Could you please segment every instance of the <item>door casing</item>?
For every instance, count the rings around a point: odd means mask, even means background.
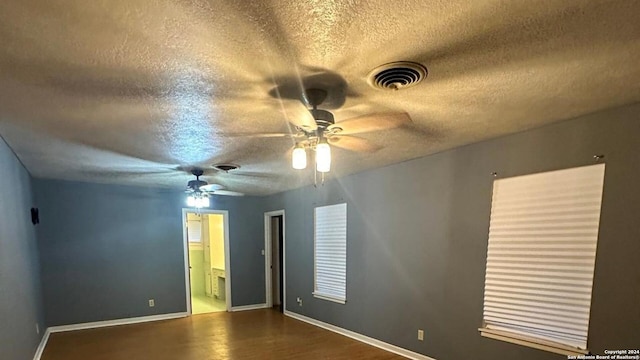
[[[185,295],[187,307],[187,314],[192,315],[191,294],[189,264],[189,248],[187,232],[187,213],[194,213],[198,212],[202,214],[218,214],[223,216],[224,236],[225,270],[225,294],[226,310],[227,312],[231,311],[232,304],[231,301],[232,296],[231,287],[230,249],[229,248],[229,212],[226,210],[200,209],[197,211],[191,208],[182,208],[183,244],[185,280]]]
[[[286,230],[285,232],[286,226],[285,209],[267,212],[264,213],[265,245],[264,243],[265,259],[265,295],[267,308],[271,308],[273,305],[272,277],[271,268],[272,256],[271,252],[272,246],[272,241],[278,241],[278,239],[272,239],[271,218],[277,216],[282,216],[282,221],[281,232],[283,240],[282,243],[282,281],[280,285],[282,289],[282,296],[281,303],[283,311],[286,310]]]

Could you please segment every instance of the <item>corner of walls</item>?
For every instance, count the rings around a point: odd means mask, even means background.
[[[32,180],[30,175],[6,142],[0,136],[0,173],[4,175],[0,177],[0,286],[0,319],[0,354],[6,359],[27,359],[32,357],[45,333],[44,313],[41,292],[41,284],[36,230],[31,222],[30,208],[35,206],[35,198],[32,191]]]
[[[262,253],[264,246],[263,215],[261,211],[264,198],[256,196],[246,196],[238,198],[219,195],[210,208],[229,211],[229,236],[231,272],[232,282],[232,308],[265,303],[264,262],[264,257]]]

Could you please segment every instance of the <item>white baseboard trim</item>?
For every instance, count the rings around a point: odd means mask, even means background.
[[[325,329],[348,337],[359,341],[379,348],[405,357],[410,359],[421,360],[436,360],[432,358],[382,341],[330,324],[293,312],[285,310],[284,314],[290,317]]]
[[[175,313],[155,315],[139,317],[119,319],[84,323],[50,327],[46,330],[52,333],[70,331],[98,328],[114,326],[133,324],[156,321],[166,320],[187,317],[189,313],[183,312],[179,313]]]
[[[40,360],[45,348],[51,333],[71,331],[106,327],[141,323],[148,322],[181,318],[189,315],[186,311],[181,313],[176,313],[164,314],[140,317],[120,319],[85,323],[57,326],[47,328],[34,356],[34,360]]]
[[[262,309],[267,308],[267,304],[265,303],[261,304],[257,304],[240,306],[231,307],[231,312],[244,311],[251,310]]]
[[[36,360],[40,360],[45,348],[49,338],[51,332],[47,328],[39,344],[38,348],[37,348],[33,359]]]

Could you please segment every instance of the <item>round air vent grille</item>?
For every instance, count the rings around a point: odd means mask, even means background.
[[[240,166],[235,164],[225,163],[221,164],[216,164],[212,165],[214,169],[221,171],[228,172],[240,168]]]
[[[393,62],[375,68],[368,76],[368,81],[371,86],[378,89],[387,90],[398,90],[410,87],[417,84],[427,77],[428,71],[423,65],[412,62]]]

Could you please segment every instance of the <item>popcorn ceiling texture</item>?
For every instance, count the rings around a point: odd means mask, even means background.
[[[376,112],[407,111],[413,120],[413,127],[361,134],[384,149],[367,155],[334,148],[331,177],[378,167],[640,100],[640,1],[348,1],[161,1],[157,0],[65,1],[0,1],[0,132],[34,176],[95,182],[183,187],[191,177],[180,169],[229,161],[243,166],[235,175],[208,170],[203,179],[246,194],[263,195],[298,187],[313,181],[312,170],[293,171],[289,161],[291,139],[229,137],[230,133],[290,131],[285,110],[302,105],[270,96],[270,91],[285,79],[296,79],[324,72],[340,75],[348,85],[346,102],[334,111],[337,121]],[[368,87],[365,76],[376,66],[401,59],[426,64],[430,74],[424,83],[409,89],[390,93]]]

